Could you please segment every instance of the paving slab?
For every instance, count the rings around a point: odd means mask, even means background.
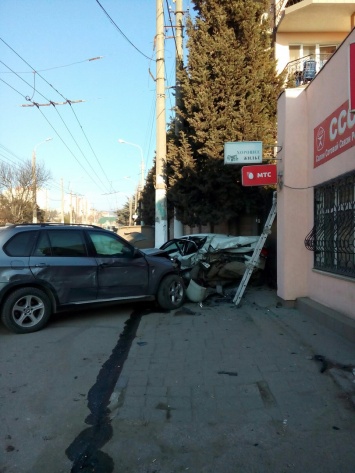
[[[274,290],[263,287],[250,287],[246,292],[238,309],[232,302],[233,294],[211,296],[201,304],[187,302],[184,307],[174,312],[151,313],[143,317],[111,402],[113,438],[102,448],[115,462],[117,472],[152,472],[172,473],[186,471],[199,472],[252,473],[272,472],[353,473],[355,469],[355,371],[355,346],[351,342],[295,308],[282,307]]]

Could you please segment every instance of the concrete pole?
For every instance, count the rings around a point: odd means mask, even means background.
[[[35,148],[32,153],[32,206],[33,210],[32,223],[37,223],[37,201],[36,197],[37,191],[37,183],[36,162],[36,153]]]
[[[175,68],[176,72],[176,76],[175,103],[177,107],[181,107],[181,89],[177,74],[179,70],[183,67],[183,0],[176,0],[175,14],[176,22],[176,58],[175,60],[176,64]],[[174,210],[174,217],[173,228],[174,238],[177,238],[183,235],[183,225],[180,221],[176,219],[175,212]],[[177,137],[182,129],[181,119],[175,113],[175,133]]]
[[[132,196],[130,196],[129,199],[129,226],[133,225],[132,224]]]
[[[72,194],[70,190],[70,214],[69,223],[72,224],[73,222],[73,213],[72,198]]]
[[[175,98],[176,106],[180,107],[182,99],[181,98],[181,88],[177,73],[182,69],[183,65],[183,6],[183,0],[176,0],[175,18],[176,24],[176,44],[175,67],[176,72],[175,77]],[[175,115],[175,134],[178,135],[182,128],[181,119]]]
[[[40,145],[44,143],[52,140],[52,138],[48,138],[43,141],[37,144],[34,148],[32,154],[32,209],[33,207],[32,223],[36,223],[38,222],[37,215],[37,179],[36,158],[36,150]]]
[[[159,248],[167,239],[167,208],[166,185],[165,173],[166,157],[166,121],[165,98],[165,70],[164,47],[164,19],[163,0],[156,0],[156,180],[155,203],[155,247]]]
[[[64,193],[64,189],[63,178],[61,178],[61,221],[64,225]]]

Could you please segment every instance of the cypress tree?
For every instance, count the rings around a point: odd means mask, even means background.
[[[139,211],[141,219],[144,221],[145,225],[149,225],[153,226],[155,223],[155,185],[156,163],[154,158],[154,163],[148,174],[139,204]]]
[[[270,148],[275,143],[277,98],[282,86],[282,77],[277,77],[269,21],[266,14],[270,5],[269,0],[193,0],[196,17],[187,21],[188,49],[188,64],[179,73],[183,103],[175,111],[183,126],[179,136],[168,135],[168,167],[169,187],[168,196],[177,211],[177,216],[184,224],[193,225],[212,224],[235,219],[248,207],[251,211],[261,208],[265,200],[261,188],[246,188],[241,186],[240,165],[224,165],[224,143],[239,141],[261,141]]]

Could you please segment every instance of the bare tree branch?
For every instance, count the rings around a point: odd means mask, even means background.
[[[17,223],[32,221],[33,179],[34,178],[31,159],[21,164],[14,166],[4,162],[0,162],[0,223],[3,224],[8,222]],[[50,173],[42,163],[36,166],[36,189],[42,187],[51,178]]]

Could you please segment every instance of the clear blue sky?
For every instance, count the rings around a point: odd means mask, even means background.
[[[53,179],[48,185],[51,209],[60,206],[60,187],[62,178],[65,191],[85,195],[96,210],[114,210],[126,201],[126,195],[111,192],[117,191],[132,194],[140,178],[141,153],[137,146],[117,143],[119,138],[139,146],[142,150],[146,171],[151,168],[155,150],[156,131],[155,122],[155,83],[149,72],[155,77],[154,37],[156,32],[156,0],[99,0],[119,29],[114,26],[96,0],[0,0],[0,159],[15,164],[30,158],[35,147],[37,162],[44,163],[51,173]],[[175,81],[174,61],[175,47],[173,39],[166,39],[165,46],[167,87],[173,86]],[[85,101],[77,104],[42,107],[21,107],[31,103],[26,97],[37,103],[62,102],[66,99]],[[174,104],[173,89],[168,89],[166,104],[166,117],[168,122]],[[167,4],[164,0],[165,24],[170,24]],[[190,1],[184,0],[184,9],[191,7]],[[175,10],[175,4],[171,0],[167,3]],[[54,139],[37,146],[49,137]],[[165,36],[172,36],[170,28]],[[101,56],[100,60],[88,61]]]

